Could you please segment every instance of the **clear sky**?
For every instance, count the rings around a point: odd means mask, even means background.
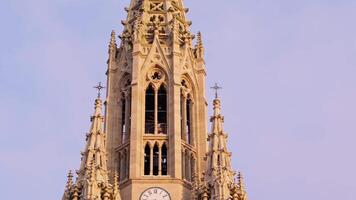
[[[224,88],[221,93],[230,149],[233,153],[233,166],[244,173],[250,200],[355,200],[356,190],[356,0],[186,0],[186,6],[190,8],[189,18],[193,21],[193,32],[202,31],[205,44],[209,86],[218,81]],[[128,6],[128,0],[3,0],[0,7],[0,125],[1,129],[0,146],[0,183],[1,199],[21,200],[25,199],[36,200],[60,199],[64,189],[67,170],[79,168],[80,152],[84,147],[84,137],[89,128],[89,117],[93,111],[95,92],[92,87],[99,81],[105,81],[108,38],[112,29],[121,32],[122,28],[120,21],[125,18],[124,6]],[[212,99],[213,95],[209,90],[208,96]]]

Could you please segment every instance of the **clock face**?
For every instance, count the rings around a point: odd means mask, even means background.
[[[145,190],[141,195],[140,200],[171,200],[169,193],[165,190],[161,188],[155,187]]]

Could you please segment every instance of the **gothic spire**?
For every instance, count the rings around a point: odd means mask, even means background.
[[[213,200],[230,199],[231,197],[231,185],[233,185],[235,172],[232,170],[231,163],[231,153],[227,149],[227,135],[223,129],[224,118],[221,114],[221,101],[216,94],[216,97],[213,101],[213,115],[210,120],[212,124],[211,132],[208,137],[209,143],[209,147],[207,155],[207,164],[205,174],[205,181],[207,182],[211,189],[210,193]]]
[[[86,136],[86,144],[84,152],[82,152],[82,159],[80,168],[77,172],[78,176],[75,185],[72,180],[73,176],[71,172],[69,172],[66,190],[63,197],[63,200],[76,200],[80,197],[86,200],[102,199],[105,200],[120,200],[120,195],[116,187],[116,191],[109,182],[107,166],[106,161],[107,161],[106,152],[106,136],[103,129],[103,124],[104,120],[102,110],[103,103],[100,97],[100,91],[103,87],[100,85],[96,87],[99,91],[99,93],[94,105],[94,112],[91,118],[91,125],[89,133]],[[117,182],[115,186],[118,187]]]
[[[93,116],[91,118],[91,127],[90,131],[87,135],[87,142],[86,147],[83,153],[83,156],[78,178],[79,180],[83,180],[89,172],[88,169],[93,168],[92,170],[98,170],[98,172],[93,175],[95,179],[99,179],[103,182],[108,182],[108,178],[106,168],[106,151],[105,142],[106,138],[103,129],[103,121],[104,119],[102,113],[102,101],[99,96],[95,101],[95,108]]]

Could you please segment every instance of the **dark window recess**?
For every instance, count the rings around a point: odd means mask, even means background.
[[[146,91],[145,104],[145,133],[148,134],[154,134],[154,121],[155,103],[154,90],[152,86],[150,84]]]
[[[144,164],[144,175],[150,175],[150,148],[148,144],[146,144],[145,149]]]
[[[162,171],[162,175],[166,175],[168,174],[167,163],[168,163],[167,156],[167,148],[165,143],[162,147],[162,153],[161,157],[162,161],[161,165]]]
[[[186,126],[187,140],[186,140],[190,145],[191,143],[191,113],[192,103],[190,99],[187,99],[186,108]]]
[[[159,173],[159,149],[157,144],[156,144],[153,149],[153,175],[157,176]]]
[[[184,136],[183,131],[184,127],[183,114],[183,104],[184,106],[183,101],[183,93],[181,89],[180,102],[181,107],[180,111],[180,115],[181,127],[181,139],[185,140],[183,139],[185,139]]]
[[[165,87],[163,86],[161,86],[158,92],[158,130],[158,134],[167,134],[167,92]]]
[[[126,131],[126,127],[125,122],[126,124],[126,104],[125,99],[121,99],[121,114],[122,112],[121,119],[121,131],[122,129],[121,135],[122,143],[124,142],[125,138]]]

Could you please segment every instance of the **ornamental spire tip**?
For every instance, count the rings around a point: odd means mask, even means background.
[[[94,88],[98,90],[97,99],[100,99],[101,97],[101,90],[105,88],[105,87],[101,85],[101,82],[99,82],[97,86],[94,86]]]
[[[212,88],[211,86],[211,89],[215,90],[215,99],[218,99],[219,98],[218,93],[218,91],[222,89],[222,87],[220,87],[216,82],[215,84]]]

